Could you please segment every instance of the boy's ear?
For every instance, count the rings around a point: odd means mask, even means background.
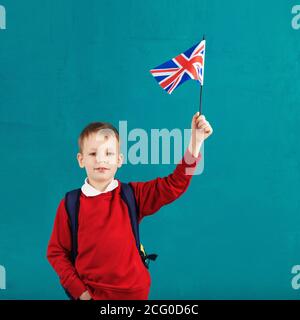
[[[122,153],[120,153],[118,157],[118,163],[117,167],[120,168],[121,167],[123,163],[124,157]]]
[[[80,153],[77,153],[77,157],[78,163],[81,168],[84,168],[83,157],[84,156]]]

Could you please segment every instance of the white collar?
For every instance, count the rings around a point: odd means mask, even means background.
[[[83,194],[89,197],[91,197],[99,195],[113,190],[118,187],[118,181],[115,179],[113,179],[104,191],[100,191],[95,188],[88,183],[88,178],[86,178],[82,187],[81,188],[81,192],[82,190]]]

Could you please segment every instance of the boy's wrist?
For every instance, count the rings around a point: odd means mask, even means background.
[[[80,297],[87,289],[85,285],[81,280],[79,277],[77,277],[70,283],[71,284],[65,287],[65,288],[75,300],[80,299]]]
[[[204,140],[200,141],[193,142],[191,138],[188,148],[189,152],[196,158],[198,158],[203,141]]]

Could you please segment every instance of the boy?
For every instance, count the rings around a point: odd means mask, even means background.
[[[59,276],[62,285],[74,299],[87,300],[93,299],[106,300],[140,299],[144,300],[148,299],[151,281],[149,272],[143,263],[137,249],[131,225],[127,207],[120,195],[120,188],[121,182],[115,178],[116,170],[122,166],[123,157],[120,152],[119,133],[111,124],[98,122],[88,125],[81,133],[79,139],[79,151],[77,157],[80,168],[85,168],[87,176],[81,189],[78,222],[78,253],[74,266],[70,260],[71,242],[70,222],[65,207],[64,198],[59,204],[52,234],[48,245],[47,256],[50,263]],[[131,182],[130,185],[133,190],[138,208],[138,223],[146,216],[153,214],[163,206],[173,201],[185,192],[191,179],[192,173],[201,157],[199,153],[203,141],[212,134],[212,129],[205,117],[197,112],[192,118],[190,143],[181,162],[176,167],[173,173],[163,178],[158,178],[145,182]]]

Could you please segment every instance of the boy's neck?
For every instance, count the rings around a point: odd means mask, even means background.
[[[105,181],[101,182],[91,181],[88,177],[87,181],[90,185],[96,189],[101,192],[105,191],[108,186],[112,181],[115,178],[113,178],[109,181]]]

